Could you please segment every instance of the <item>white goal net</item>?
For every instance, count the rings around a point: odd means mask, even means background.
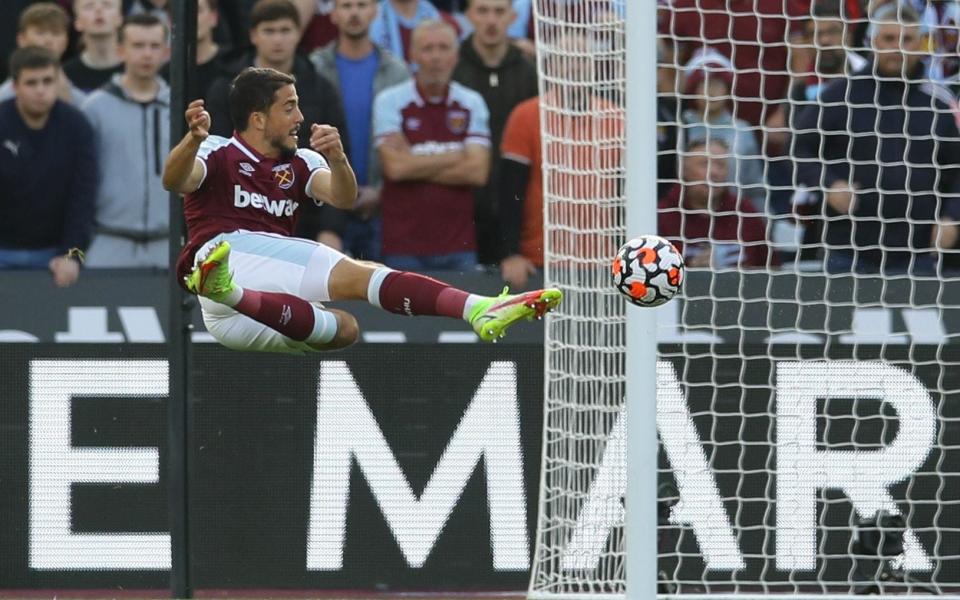
[[[627,475],[624,397],[631,376],[626,354],[627,309],[610,282],[609,261],[625,239],[654,231],[676,242],[689,266],[682,295],[658,309],[657,420],[660,441],[658,536],[630,551],[657,553],[661,595],[669,597],[825,597],[928,595],[960,598],[960,233],[960,109],[960,3],[924,0],[661,0],[657,26],[629,21],[633,0],[534,0],[541,99],[546,284],[563,288],[567,299],[547,323],[544,438],[537,540],[529,593],[531,598],[640,597],[627,593],[623,497]],[[642,93],[657,114],[658,220],[644,231],[626,231],[625,204],[655,200],[624,196],[625,96]],[[658,55],[629,58],[658,62],[657,90],[632,87],[626,79],[626,35],[658,36]]]

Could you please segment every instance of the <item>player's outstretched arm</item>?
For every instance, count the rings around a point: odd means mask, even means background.
[[[163,184],[166,190],[182,193],[195,192],[202,182],[205,172],[203,165],[196,157],[201,144],[208,136],[211,123],[211,117],[204,107],[203,99],[191,102],[186,111],[185,116],[189,130],[182,140],[172,149],[166,160],[163,176]]]
[[[311,184],[310,195],[317,200],[325,202],[337,208],[344,209],[352,209],[356,201],[358,188],[355,175],[344,152],[339,133],[336,128],[328,125],[312,124],[311,129],[310,145],[312,149],[323,154],[330,168],[330,172],[319,172],[310,179]]]

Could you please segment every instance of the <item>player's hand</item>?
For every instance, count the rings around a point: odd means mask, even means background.
[[[855,198],[854,194],[856,187],[848,182],[840,180],[834,183],[826,192],[825,197],[827,204],[836,212],[842,215],[851,214],[855,208]]]
[[[317,152],[323,154],[328,161],[333,161],[345,159],[345,156],[340,135],[336,127],[328,125],[313,124],[311,126],[310,147]]]
[[[536,272],[536,267],[530,260],[523,256],[518,254],[509,256],[503,259],[500,264],[502,279],[513,287],[522,289],[526,287],[527,282],[530,276]]]
[[[65,256],[56,256],[49,261],[48,267],[52,274],[55,285],[62,288],[68,287],[77,281],[79,274],[80,265],[77,261]]]
[[[204,109],[204,100],[198,99],[190,103],[185,113],[186,121],[191,133],[195,139],[202,142],[209,136],[209,132],[212,122],[211,115]]]

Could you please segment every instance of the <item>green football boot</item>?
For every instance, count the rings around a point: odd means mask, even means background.
[[[564,296],[559,289],[552,288],[538,290],[516,294],[509,294],[507,286],[499,296],[485,299],[479,302],[472,308],[468,321],[482,341],[494,342],[505,334],[506,330],[517,321],[539,319],[558,306]]]
[[[230,244],[226,241],[221,241],[209,251],[207,255],[197,262],[191,273],[185,277],[186,286],[191,292],[219,303],[236,288],[229,267]]]

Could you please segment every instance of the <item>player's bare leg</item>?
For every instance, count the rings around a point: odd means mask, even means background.
[[[540,318],[557,306],[562,299],[562,291],[555,289],[546,289],[510,295],[506,287],[498,297],[489,297],[471,294],[429,277],[415,273],[395,271],[374,263],[343,259],[338,262],[329,276],[329,292],[332,300],[365,300],[392,313],[411,316],[422,315],[446,316],[466,320],[483,341],[497,341],[511,325],[519,321]]]

